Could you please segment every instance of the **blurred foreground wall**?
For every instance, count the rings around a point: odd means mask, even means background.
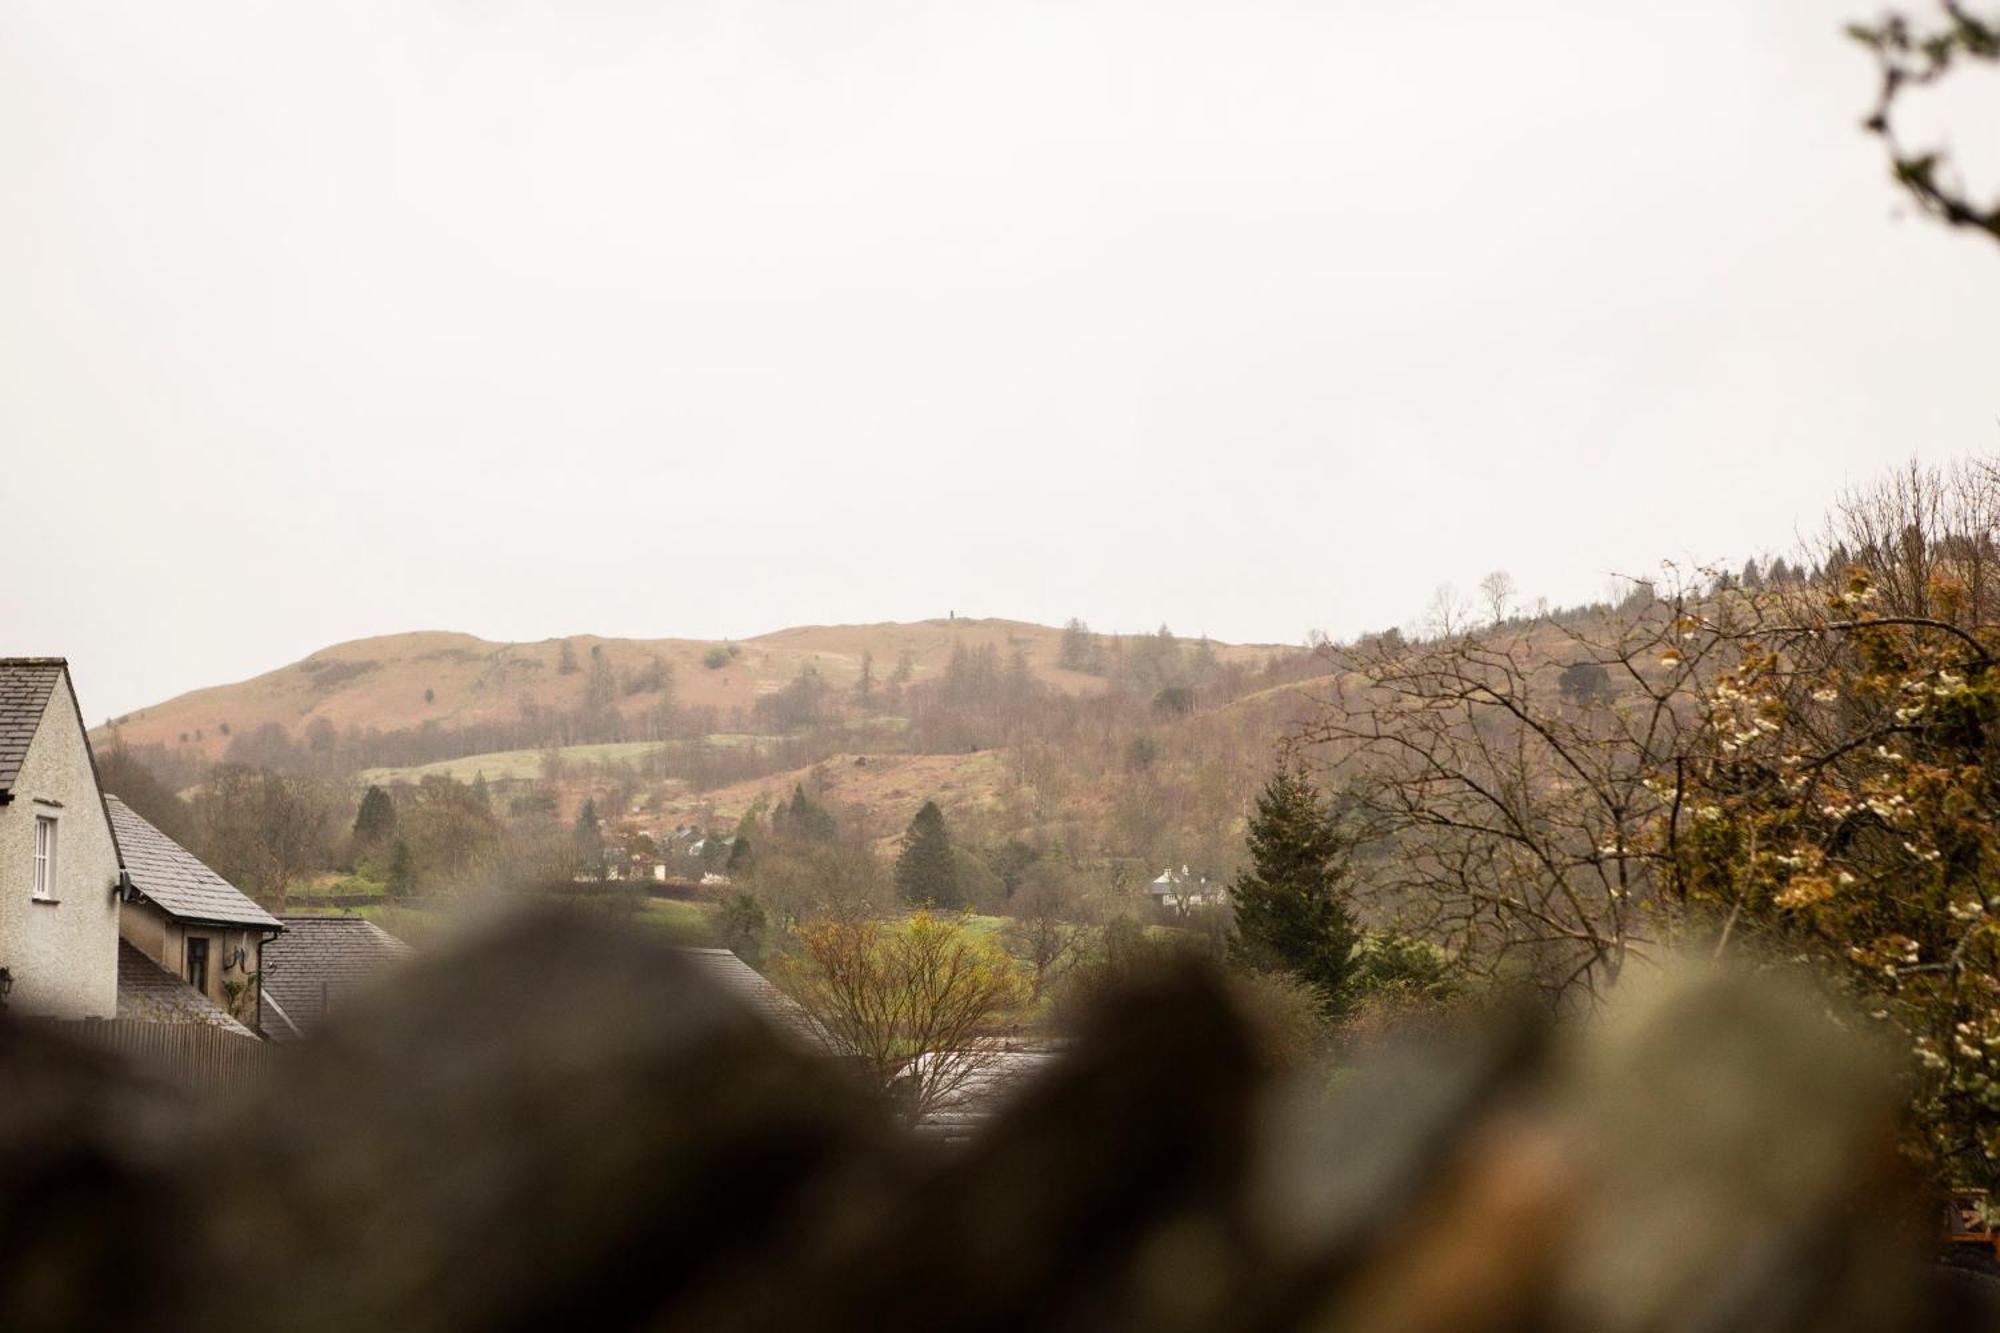
[[[1193,967],[1159,974],[1106,1001],[1069,1055],[971,1144],[949,1152],[895,1129],[828,1058],[789,1043],[674,952],[590,921],[532,915],[496,926],[352,1006],[224,1097],[192,1097],[44,1024],[0,1027],[0,1329],[526,1329],[851,1330],[1660,1330],[1967,1330],[2000,1326],[1983,1279],[1936,1268],[1931,1226],[1889,1150],[1894,1101],[1878,1063],[1807,997],[1743,979],[1694,974],[1664,982],[1597,1025],[1559,1039],[1533,1023],[1504,1019],[1343,1072],[1335,1091],[1274,1085],[1217,979]]]

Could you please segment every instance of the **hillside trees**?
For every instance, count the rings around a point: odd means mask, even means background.
[[[280,911],[286,907],[291,886],[303,876],[330,863],[333,831],[331,797],[316,780],[223,764],[215,769],[195,804],[198,854],[224,878]]]
[[[852,834],[821,842],[769,838],[760,845],[748,875],[749,886],[761,903],[781,922],[793,923],[816,919],[856,920],[876,916],[892,908],[893,894],[879,858],[867,843]]]
[[[1228,948],[1232,959],[1254,970],[1286,973],[1314,989],[1324,1013],[1334,1017],[1349,1007],[1359,930],[1345,898],[1350,845],[1305,769],[1287,759],[1275,772],[1259,797],[1247,834],[1252,864],[1239,874],[1232,888],[1235,933]]]
[[[809,663],[801,666],[794,679],[781,689],[758,699],[752,710],[761,723],[781,731],[798,730],[818,725],[825,719],[830,689],[816,668]]]
[[[795,783],[790,800],[774,809],[771,816],[773,834],[782,839],[822,842],[830,841],[837,833],[838,824],[835,816],[822,805],[809,797],[801,783]]]
[[[1087,624],[1081,618],[1071,618],[1064,627],[1058,646],[1058,665],[1063,669],[1081,672],[1096,672],[1102,670],[1101,646]]]
[[[172,838],[190,848],[196,844],[198,829],[195,811],[137,755],[122,744],[114,743],[97,754],[99,782],[104,791],[118,796],[134,811]]]
[[[1631,959],[1656,953],[1664,922],[1652,908],[1668,852],[1655,837],[1685,787],[1678,761],[1704,723],[1695,701],[1701,689],[1734,663],[1735,644],[1727,633],[1684,637],[1694,608],[1687,589],[1674,586],[1620,611],[1544,628],[1572,663],[1597,667],[1618,690],[1618,707],[1578,701],[1551,678],[1546,653],[1521,636],[1466,634],[1398,652],[1379,647],[1354,654],[1348,674],[1300,734],[1339,775],[1342,793],[1364,833],[1394,848],[1368,865],[1366,893],[1403,926],[1440,943],[1473,975],[1531,983],[1557,1007],[1590,1000],[1615,983]]]
[[[447,890],[469,888],[485,883],[497,866],[500,855],[500,828],[488,804],[474,788],[444,775],[427,775],[409,796],[407,808],[397,813],[395,845],[403,848],[410,861],[409,872],[413,881],[420,877],[431,887]]]

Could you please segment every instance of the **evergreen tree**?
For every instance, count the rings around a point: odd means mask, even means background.
[[[874,682],[872,653],[864,652],[859,676],[855,690],[856,699],[864,707],[873,702]]]
[[[595,809],[594,799],[586,799],[574,825],[573,838],[579,867],[584,874],[594,879],[603,879],[605,870],[604,839],[599,818]]]
[[[927,800],[913,818],[902,840],[902,847],[894,868],[894,879],[898,896],[907,903],[952,908],[962,905],[955,858],[943,815],[934,801]]]
[[[717,927],[723,946],[754,967],[762,963],[769,922],[768,915],[756,898],[745,892],[736,892],[724,900],[717,914]]]
[[[387,874],[386,889],[390,896],[400,898],[409,895],[414,883],[414,871],[410,850],[407,843],[400,839],[393,844]]]
[[[491,813],[491,803],[490,790],[482,770],[477,770],[471,786],[471,797],[482,813]]]
[[[1091,671],[1097,666],[1098,646],[1095,637],[1083,619],[1072,617],[1065,626],[1059,642],[1058,665],[1065,669],[1076,671]]]
[[[788,804],[778,808],[773,817],[774,828],[791,838],[821,841],[831,840],[836,831],[836,823],[831,813],[808,797],[801,784],[795,783],[794,791]]]
[[[1354,983],[1359,930],[1348,907],[1345,890],[1350,846],[1305,770],[1288,761],[1275,773],[1260,796],[1246,837],[1253,864],[1238,875],[1232,889],[1236,932],[1230,946],[1231,959],[1256,971],[1285,972],[1318,991],[1325,1011],[1332,1016],[1348,1008]]]
[[[376,847],[394,834],[396,826],[396,813],[393,801],[385,790],[379,786],[370,784],[360,802],[353,828],[354,839],[365,849]]]

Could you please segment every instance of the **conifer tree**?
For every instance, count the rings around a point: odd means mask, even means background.
[[[913,818],[902,840],[902,848],[895,865],[894,880],[899,899],[914,905],[954,908],[962,904],[956,862],[943,815],[934,801],[927,800]]]
[[[1351,1002],[1359,931],[1347,903],[1345,890],[1350,846],[1302,765],[1283,762],[1260,795],[1246,837],[1253,865],[1239,874],[1232,888],[1236,933],[1229,946],[1232,959],[1252,970],[1287,973],[1318,991],[1327,1014],[1341,1014]]]
[[[573,832],[574,843],[580,869],[590,878],[602,879],[605,871],[604,838],[593,799],[586,799],[576,821]]]
[[[356,841],[363,849],[377,847],[395,833],[396,813],[393,801],[385,790],[371,783],[361,799],[352,832]]]
[[[405,841],[399,839],[393,844],[387,874],[386,890],[390,896],[400,898],[408,895],[414,884],[414,871],[410,849]]]
[[[803,790],[802,784],[795,783],[794,793],[788,803],[777,808],[773,814],[773,828],[787,837],[795,839],[823,841],[831,839],[836,831],[835,818],[824,807],[812,801]]]

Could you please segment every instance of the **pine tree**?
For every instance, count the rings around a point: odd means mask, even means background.
[[[400,898],[408,895],[413,887],[414,873],[411,854],[407,843],[400,839],[393,844],[387,873],[386,890],[390,896]]]
[[[576,820],[573,832],[575,849],[581,871],[592,879],[603,879],[605,869],[604,838],[593,800],[587,798]]]
[[[1076,671],[1089,671],[1095,669],[1098,650],[1096,639],[1086,622],[1073,616],[1065,625],[1059,642],[1058,665],[1065,669]]]
[[[1350,1004],[1359,932],[1344,894],[1350,846],[1304,768],[1288,762],[1282,765],[1259,796],[1247,839],[1253,866],[1239,874],[1232,888],[1236,934],[1229,947],[1232,959],[1256,971],[1285,972],[1316,989],[1328,1014],[1342,1013]]]
[[[395,833],[396,813],[393,801],[381,787],[370,784],[361,799],[352,831],[356,842],[364,848],[376,847]]]
[[[822,806],[812,801],[803,790],[802,784],[795,783],[794,792],[788,804],[779,808],[774,814],[774,828],[791,838],[821,841],[831,840],[836,831],[836,823],[833,816]]]
[[[927,800],[913,818],[902,840],[902,848],[894,867],[894,879],[898,895],[903,901],[919,906],[927,905],[950,908],[962,905],[956,863],[943,815],[934,801]]]

